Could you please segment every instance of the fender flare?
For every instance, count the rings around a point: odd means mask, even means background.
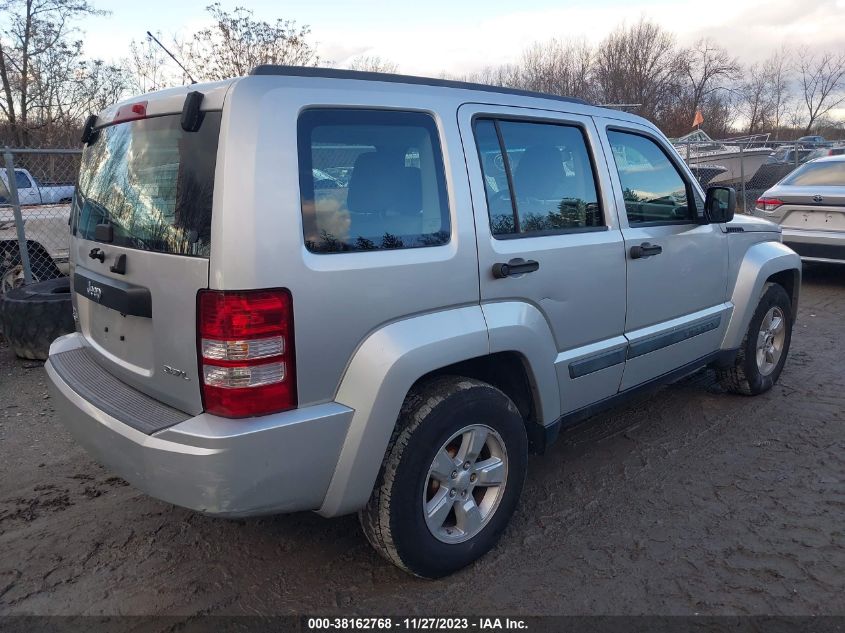
[[[558,347],[546,318],[535,305],[522,301],[501,301],[486,304],[482,306],[489,333],[490,345],[490,353],[513,351],[519,353],[524,359],[532,388],[538,423],[548,426],[556,422],[562,413],[559,384],[555,365],[558,354]]]
[[[365,505],[372,491],[400,410],[407,392],[420,377],[436,369],[474,357],[487,355],[489,351],[487,328],[480,306],[475,305],[425,314],[391,323],[371,333],[356,350],[341,381],[335,401],[355,410],[326,494],[318,513],[328,518],[356,511]]]
[[[459,362],[501,351],[515,351],[524,357],[540,420],[547,425],[559,417],[560,407],[554,363],[556,348],[547,323],[536,307],[524,303],[505,302],[485,306],[475,305],[416,316],[389,324],[371,333],[357,349],[341,381],[335,401],[355,410],[328,489],[318,513],[329,518],[356,511],[365,505],[370,496],[405,397],[415,382],[428,373]]]
[[[722,349],[730,350],[737,349],[741,344],[757,306],[766,282],[772,275],[785,271],[792,271],[795,276],[793,288],[793,320],[797,314],[802,267],[800,258],[796,253],[780,242],[768,241],[754,244],[744,254],[731,295],[731,301],[734,307],[722,344]]]

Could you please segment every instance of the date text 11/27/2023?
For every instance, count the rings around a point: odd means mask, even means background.
[[[501,617],[457,617],[453,618],[445,617],[340,617],[330,618],[308,617],[303,619],[304,630],[309,632],[346,630],[347,631],[425,631],[470,630],[487,631],[528,630],[528,625],[525,619]]]

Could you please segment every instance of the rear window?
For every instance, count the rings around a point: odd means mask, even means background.
[[[443,161],[435,123],[431,116],[417,112],[321,109],[305,111],[298,122],[300,184],[305,245],[311,252],[328,253],[437,246],[448,242],[450,230]]]
[[[821,162],[813,162],[802,165],[785,178],[781,183],[785,185],[808,186],[840,186],[845,184],[845,161],[825,161]]]
[[[147,251],[205,257],[209,257],[213,185],[221,117],[221,112],[206,112],[199,131],[187,132],[181,129],[180,115],[168,115],[113,125],[100,130],[97,139],[84,148],[75,203],[75,234],[85,239],[94,240],[96,224],[111,223],[115,232],[112,244]]]

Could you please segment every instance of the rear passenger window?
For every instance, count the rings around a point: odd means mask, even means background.
[[[604,226],[593,169],[583,131],[579,127],[571,125],[481,119],[475,122],[475,135],[483,171],[492,235],[499,237],[552,234]]]
[[[607,134],[612,150],[621,183],[629,225],[648,223],[686,223],[695,221],[696,201],[691,206],[688,198],[690,191],[685,180],[660,146],[651,139],[637,134],[608,130]]]
[[[312,252],[325,253],[408,248],[443,245],[450,240],[449,216],[442,155],[434,119],[426,114],[412,112],[320,109],[307,111],[300,116],[298,127],[299,163],[305,245]]]

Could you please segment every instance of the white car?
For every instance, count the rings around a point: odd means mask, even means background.
[[[15,181],[17,186],[18,196],[21,205],[68,203],[72,200],[75,186],[71,183],[41,183],[25,168],[15,168]],[[0,178],[3,187],[0,191],[0,203],[5,204],[11,202],[8,193],[8,175],[6,169],[0,169]]]
[[[757,200],[754,215],[776,222],[782,227],[783,242],[795,251],[806,261],[845,263],[845,155],[833,155],[809,161],[792,172],[767,191]]]

